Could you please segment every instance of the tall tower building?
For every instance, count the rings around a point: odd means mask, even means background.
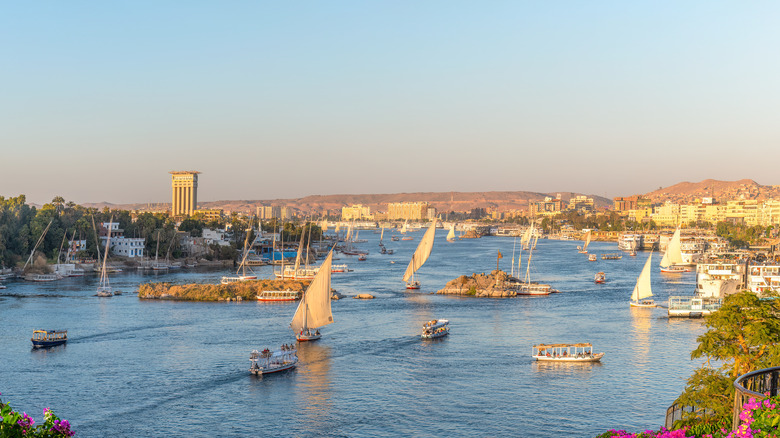
[[[193,171],[171,171],[172,179],[172,216],[189,216],[193,214],[197,205],[197,197],[198,175],[201,172]]]

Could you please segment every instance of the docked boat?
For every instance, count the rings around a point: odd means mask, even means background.
[[[625,251],[633,251],[637,248],[642,246],[643,234],[621,234],[618,239],[618,249]]]
[[[605,283],[606,281],[606,276],[604,272],[599,272],[595,275],[594,281],[598,284]]]
[[[651,285],[651,270],[652,250],[638,278],[634,289],[631,296],[630,307],[649,308],[653,308],[657,306],[652,299],[647,299],[653,296]]]
[[[23,277],[25,281],[42,282],[47,282],[59,280],[63,278],[55,274],[28,274]]]
[[[273,272],[277,278],[303,279],[307,279],[309,280],[314,278],[319,270],[319,267],[300,267],[296,270],[293,265],[287,265],[282,272]]]
[[[34,330],[31,340],[34,348],[46,348],[64,344],[67,342],[67,330]]]
[[[719,299],[715,298],[710,298],[699,296],[669,296],[668,310],[667,312],[669,317],[701,317],[709,315],[721,307],[721,303]]]
[[[301,293],[298,291],[284,290],[286,291],[263,291],[258,295],[256,297],[258,301],[269,302],[276,302],[295,301],[300,298]]]
[[[234,276],[222,276],[220,283],[224,285],[228,284],[254,280],[258,278],[251,269],[247,263],[249,253],[248,248],[252,246],[248,244],[248,240],[251,229],[248,229],[246,236],[241,261]],[[249,269],[249,273],[247,273],[247,269]]]
[[[316,340],[322,338],[318,328],[333,323],[331,307],[331,283],[332,251],[331,251],[318,272],[303,295],[301,300],[291,321],[290,326],[299,342]]]
[[[278,351],[271,351],[267,348],[261,351],[255,350],[250,353],[250,357],[251,365],[249,371],[253,374],[259,376],[287,370],[294,368],[297,364],[298,360],[297,353],[297,349],[293,346],[284,346]]]
[[[423,328],[421,336],[422,339],[433,339],[443,337],[449,334],[449,321],[444,319],[439,319],[437,320],[432,320],[423,324]]]
[[[597,255],[595,254],[589,254],[588,259],[590,261],[597,261]]]
[[[532,236],[532,240],[527,243],[529,254],[526,264],[526,274],[524,280],[520,282],[519,286],[517,289],[517,295],[536,296],[541,296],[548,295],[554,291],[549,284],[541,284],[537,282],[532,282],[530,276],[530,269],[533,251],[539,236],[535,234],[532,226],[530,230],[529,236]],[[518,266],[518,272],[520,272],[520,266]]]
[[[593,348],[591,343],[578,343],[574,344],[544,344],[534,345],[532,349],[532,357],[538,361],[565,362],[599,362],[605,353],[594,353]]]
[[[433,247],[435,234],[436,220],[434,219],[428,229],[423,236],[416,250],[412,257],[403,277],[407,289],[420,289],[421,283],[416,280],[414,276],[417,270],[426,262],[430,255]]]

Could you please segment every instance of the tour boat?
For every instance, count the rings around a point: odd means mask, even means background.
[[[31,339],[34,348],[44,348],[51,347],[67,343],[67,330],[35,330]]]
[[[449,334],[449,321],[444,319],[440,319],[438,320],[432,320],[424,324],[421,336],[422,339],[432,339],[439,338],[445,336]]]
[[[245,275],[241,276],[222,276],[220,283],[224,285],[240,282],[252,280],[256,280],[259,278],[254,275]]]
[[[26,281],[42,282],[46,282],[59,280],[62,278],[55,274],[28,274],[23,277]]]
[[[262,351],[255,350],[251,352],[250,357],[251,365],[249,371],[253,374],[259,376],[287,370],[294,368],[298,362],[297,351],[294,346],[282,346],[282,349],[278,351],[271,351],[267,348]]]
[[[294,265],[287,265],[282,272],[273,272],[277,278],[302,279],[307,279],[309,280],[314,278],[319,270],[319,267],[299,267],[296,271]]]
[[[400,239],[403,241],[409,241],[415,239],[411,236],[404,236],[404,237]]]
[[[609,253],[607,254],[602,254],[601,257],[602,260],[617,260],[622,259],[622,255],[621,254],[613,253]]]
[[[285,291],[263,291],[258,295],[256,297],[258,301],[269,302],[292,301],[297,301],[300,297],[300,292],[287,290]]]
[[[631,296],[630,307],[650,308],[657,307],[652,299],[645,299],[653,296],[651,288],[651,268],[652,250],[638,278],[634,289]]]
[[[331,281],[332,253],[331,249],[321,268],[304,293],[292,319],[290,325],[299,342],[316,340],[322,338],[318,328],[333,323],[331,307]]]
[[[534,345],[532,349],[532,357],[538,361],[563,362],[599,362],[605,353],[594,353],[592,344],[588,343],[578,343],[574,344],[544,344]]]
[[[331,270],[332,273],[341,273],[348,272],[350,271],[347,264],[342,264],[338,265],[332,265]]]
[[[660,272],[665,273],[678,273],[691,272],[690,268],[688,268],[680,266],[671,266],[667,267],[664,267],[660,268]]]
[[[589,254],[588,259],[590,261],[597,261],[597,257],[596,254]]]
[[[599,273],[595,274],[595,283],[599,283],[598,284],[607,282],[606,281],[606,276],[604,272],[597,272]]]
[[[435,234],[436,220],[434,219],[426,232],[423,236],[411,259],[403,277],[407,289],[419,289],[420,285],[419,281],[416,281],[414,277],[415,272],[426,262],[430,255],[433,247]]]

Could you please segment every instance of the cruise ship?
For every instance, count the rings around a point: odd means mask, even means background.
[[[747,269],[746,282],[746,288],[752,292],[759,294],[760,293],[768,290],[776,292],[780,292],[780,265],[749,265]]]
[[[641,249],[646,250],[659,250],[659,244],[660,236],[657,234],[644,234],[642,237],[642,244]]]
[[[643,234],[620,234],[618,241],[618,249],[625,251],[630,251],[644,247],[643,246]]]
[[[744,261],[735,260],[733,261],[714,261],[698,264],[697,267],[696,295],[701,297],[722,299],[727,295],[735,293],[744,288],[745,276],[745,265]]]

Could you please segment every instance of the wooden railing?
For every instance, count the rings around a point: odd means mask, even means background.
[[[751,397],[760,400],[765,398],[778,395],[778,381],[780,377],[780,367],[773,367],[754,371],[740,376],[734,381],[735,393],[735,397],[733,411],[732,430],[736,430],[741,423],[739,415],[741,413],[743,404],[747,402]]]

